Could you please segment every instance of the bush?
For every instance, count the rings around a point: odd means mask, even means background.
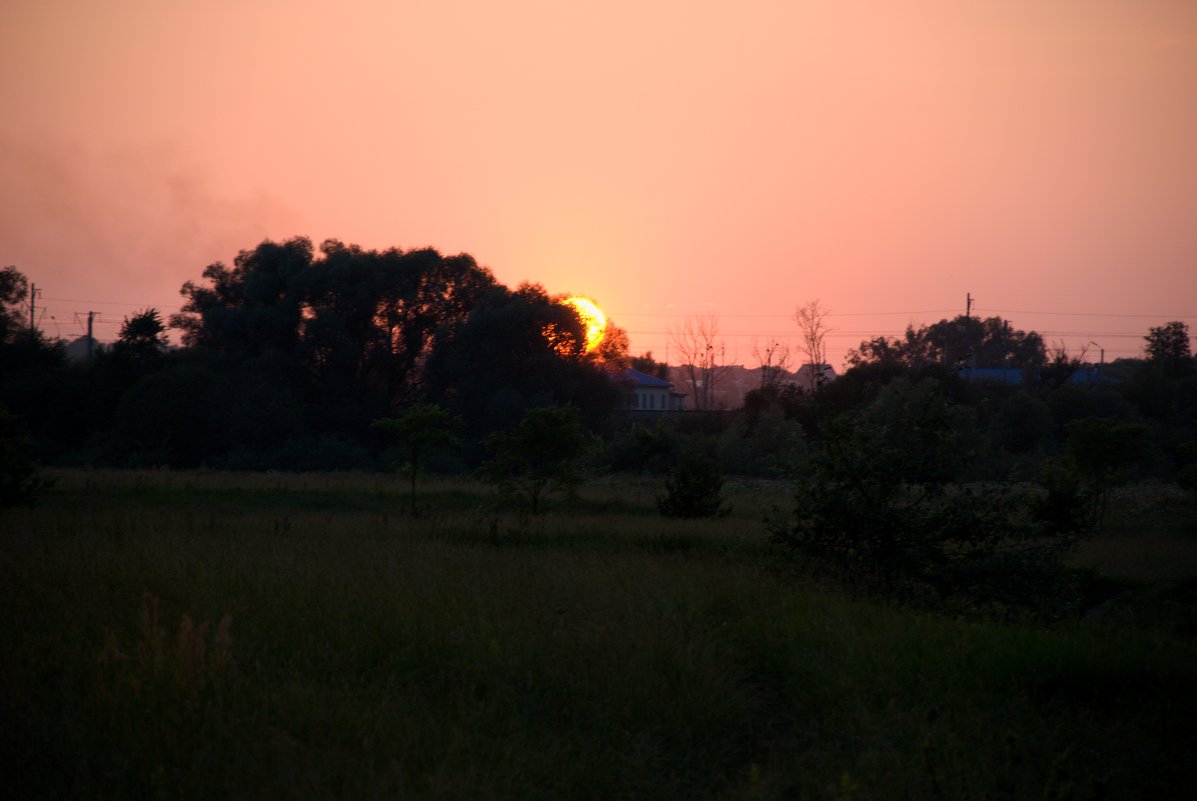
[[[721,493],[724,479],[718,462],[712,458],[694,451],[689,451],[682,456],[666,480],[666,492],[656,500],[661,513],[667,517],[688,518],[724,517],[732,510],[725,506]]]
[[[674,433],[664,427],[659,423],[651,428],[634,422],[628,429],[613,440],[608,450],[608,460],[611,469],[617,471],[636,471],[656,473],[663,472],[677,447],[677,439]]]
[[[530,409],[515,430],[495,433],[486,441],[495,456],[479,468],[480,477],[497,485],[501,493],[525,500],[534,515],[542,510],[547,497],[558,492],[571,493],[581,479],[581,461],[593,448],[593,440],[581,426],[576,409],[570,405]]]
[[[1148,450],[1147,427],[1140,423],[1130,423],[1108,418],[1087,417],[1069,422],[1066,427],[1067,434],[1066,451],[1068,457],[1086,483],[1095,506],[1095,525],[1100,528],[1104,519],[1109,491],[1114,487],[1126,483],[1133,469],[1146,458]]]
[[[810,473],[796,486],[794,516],[789,523],[773,524],[772,540],[807,554],[852,565],[855,575],[877,575],[887,593],[922,585],[944,595],[970,591],[983,574],[987,585],[1014,582],[1016,572],[1026,567],[1026,586],[1039,586],[1040,578],[1060,575],[1058,555],[1072,542],[1070,536],[1051,530],[1038,518],[1034,489],[994,483],[962,485],[957,481],[967,463],[968,421],[933,382],[913,384],[899,380],[886,389],[863,414],[844,416],[826,429],[810,461]]]
[[[20,421],[4,408],[0,406],[0,509],[21,505],[32,505],[38,493],[49,483],[38,476],[28,435]]]
[[[803,430],[799,423],[785,418],[781,409],[773,405],[752,416],[746,414],[719,437],[717,445],[719,461],[729,473],[737,475],[767,477],[788,475],[803,457],[805,449]]]

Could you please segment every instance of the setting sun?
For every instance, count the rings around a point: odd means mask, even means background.
[[[594,351],[603,340],[607,325],[606,316],[593,301],[583,297],[573,296],[562,301],[565,305],[572,306],[586,326],[586,353]]]

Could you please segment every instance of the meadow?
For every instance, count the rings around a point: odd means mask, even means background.
[[[487,488],[462,478],[422,484],[423,515],[407,517],[404,482],[386,475],[59,471],[36,509],[5,510],[0,517],[0,745],[10,797],[129,798],[709,799],[1067,799],[1170,798],[1193,786],[1194,667],[1197,662],[1197,532],[1191,500],[1167,491],[1137,488],[1114,499],[1106,534],[1084,544],[1072,559],[1099,572],[1112,599],[1085,615],[1018,623],[895,606],[845,592],[771,547],[761,518],[788,501],[784,484],[730,483],[731,516],[715,521],[670,521],[656,514],[657,480],[615,476],[585,485],[577,501],[535,517],[495,505]]]

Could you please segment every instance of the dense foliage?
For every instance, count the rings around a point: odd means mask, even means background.
[[[13,267],[0,272],[0,401],[25,428],[37,459],[53,464],[306,470],[380,469],[397,462],[410,481],[410,511],[417,512],[416,477],[427,468],[479,475],[538,513],[553,493],[572,491],[589,467],[670,475],[659,509],[670,517],[721,515],[723,474],[792,480],[793,504],[773,538],[805,555],[846,564],[890,587],[912,582],[940,594],[985,584],[1017,586],[1014,575],[1045,582],[1074,538],[1102,527],[1111,489],[1125,482],[1151,478],[1192,486],[1197,470],[1197,380],[1187,324],[1175,320],[1147,330],[1145,357],[1095,367],[1000,318],[960,317],[861,342],[845,375],[812,388],[766,380],[737,411],[650,415],[630,412],[616,375],[629,364],[656,376],[670,373],[649,354],[629,359],[626,336],[614,328],[598,352],[587,352],[584,325],[575,310],[537,285],[503,286],[467,255],[446,257],[432,249],[371,251],[330,239],[318,247],[300,238],[260,244],[183,285],[184,306],[171,320],[184,346],[171,349],[160,313],[150,308],[128,317],[116,342],[77,362],[23,322],[29,282]]]
[[[46,487],[46,481],[39,476],[27,433],[19,421],[0,405],[0,511],[8,507],[33,504],[39,492]]]
[[[580,423],[576,409],[570,405],[530,409],[514,430],[497,432],[488,437],[487,444],[493,455],[479,468],[479,475],[499,488],[501,492],[525,502],[532,515],[542,511],[549,498],[558,493],[571,494],[582,478],[583,461],[592,448],[593,442]]]
[[[615,367],[669,375],[649,354],[631,361],[618,331],[600,353],[587,353],[578,315],[534,284],[508,289],[470,258],[428,250],[379,252],[303,239],[264,243],[184,284],[177,349],[156,309],[131,314],[115,343],[80,361],[24,323],[29,283],[12,267],[0,272],[0,508],[26,504],[41,491],[54,501],[36,510],[4,508],[7,590],[0,743],[25,794],[70,797],[374,796],[469,797],[483,787],[495,797],[758,797],[1169,797],[1190,781],[1181,722],[1192,717],[1192,498],[1173,486],[1133,508],[1110,502],[1123,484],[1148,478],[1197,491],[1197,377],[1187,325],[1177,320],[1149,329],[1145,359],[1119,360],[1098,370],[1000,319],[958,318],[861,343],[843,377],[809,388],[766,381],[735,411],[653,415],[628,411]],[[1172,621],[1142,636],[1116,620],[1098,636],[1066,623],[1128,594],[1142,577],[1121,566],[1145,558],[1174,580],[1122,621]],[[287,476],[209,471],[58,471],[76,486],[47,490],[35,465],[322,470],[399,466],[411,483],[404,494],[381,475]],[[1068,549],[1100,542],[1113,521],[1124,533],[1099,575],[1068,562]],[[809,592],[821,582],[951,614],[930,616]],[[473,474],[501,490],[497,499],[463,477],[431,489],[415,482],[428,471]],[[1051,622],[1054,632],[955,621],[959,617]],[[545,510],[554,494],[580,495],[568,518]],[[1141,521],[1151,514],[1171,520],[1165,537]],[[582,478],[605,468],[625,474],[584,486]]]
[[[0,399],[28,424],[41,458],[50,462],[144,466],[306,469],[384,467],[389,440],[371,421],[395,417],[416,402],[435,403],[461,419],[467,467],[482,461],[486,436],[517,425],[527,409],[569,403],[577,407],[587,428],[605,430],[621,397],[607,377],[602,362],[626,359],[626,338],[615,326],[600,356],[585,353],[585,328],[575,311],[532,284],[509,290],[467,255],[446,257],[431,249],[371,251],[329,239],[317,249],[304,237],[243,250],[230,266],[217,262],[204,270],[202,281],[183,284],[184,306],[169,322],[181,333],[183,348],[167,348],[166,329],[157,310],[147,309],[126,319],[117,342],[81,362],[67,362],[61,348],[30,332],[19,315],[28,293],[27,279],[12,267],[0,274]]]
[[[730,507],[726,506],[722,494],[724,479],[720,465],[714,458],[696,451],[688,451],[682,455],[666,479],[664,493],[657,498],[658,509],[667,517],[688,518],[700,518],[723,517],[730,513]]]

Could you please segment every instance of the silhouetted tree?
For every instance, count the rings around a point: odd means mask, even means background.
[[[28,330],[28,325],[23,318],[21,306],[27,299],[29,291],[28,279],[13,266],[8,266],[0,270],[0,346],[12,343],[22,329]]]
[[[829,331],[826,321],[829,311],[816,299],[796,309],[795,318],[799,328],[801,339],[801,346],[811,370],[809,390],[814,392],[823,382],[824,365],[827,365],[826,338]]]
[[[150,308],[125,318],[120,329],[117,340],[111,348],[111,358],[118,362],[128,363],[143,370],[151,367],[157,363],[168,344],[165,326],[157,310]]]
[[[182,291],[188,301],[171,322],[183,331],[185,344],[230,360],[223,369],[266,378],[303,400],[310,429],[363,439],[370,420],[384,416],[421,393],[428,361],[438,348],[447,348],[458,326],[495,285],[494,277],[468,256],[444,257],[432,249],[372,251],[328,239],[316,254],[306,237],[278,243],[269,241],[239,254],[232,269],[218,263],[204,270],[205,284],[186,283]]]
[[[125,318],[119,331],[118,338],[116,345],[123,346],[136,351],[146,351],[155,352],[164,349],[167,345],[167,338],[165,332],[165,327],[157,310],[150,308]]]
[[[689,389],[694,409],[700,411],[707,411],[715,408],[715,389],[728,369],[725,346],[718,338],[719,324],[718,316],[712,313],[701,316],[685,318],[680,325],[671,331],[671,338],[681,364],[680,370],[683,376],[683,383]]]
[[[79,396],[69,397],[60,391],[68,383],[62,380],[65,369],[65,350],[61,343],[48,341],[38,329],[31,329],[25,305],[29,298],[29,280],[14,267],[10,266],[0,270],[0,406],[6,406],[27,425],[40,445],[44,436],[60,437],[74,428],[73,423],[80,415],[85,399]],[[53,410],[66,412],[56,420],[52,415]]]
[[[752,347],[753,358],[757,361],[760,372],[760,388],[778,385],[788,369],[790,360],[790,349],[788,344],[777,342],[767,342],[763,345],[754,340]]]
[[[665,380],[669,380],[669,365],[663,362],[659,362],[654,359],[651,350],[639,356],[630,357],[630,365],[633,369],[651,376]]]
[[[598,363],[585,353],[585,327],[572,308],[553,301],[539,286],[526,284],[513,291],[495,286],[452,331],[451,339],[434,351],[427,365],[429,397],[464,418],[468,434],[479,440],[491,432],[515,426],[529,409],[572,403],[588,427],[601,431],[619,402],[619,390]]]
[[[557,492],[571,492],[581,479],[581,462],[593,447],[593,442],[580,423],[576,410],[571,405],[529,409],[515,430],[496,432],[489,437],[487,443],[494,456],[480,467],[479,473],[484,479],[496,484],[503,493],[521,497],[527,501],[531,512],[535,514],[542,510],[546,499]]]
[[[946,320],[916,329],[909,326],[902,338],[877,337],[863,342],[858,348],[850,351],[848,361],[854,365],[878,362],[900,364],[909,368],[917,368],[932,363],[953,367],[967,366],[980,367],[1012,367],[1030,369],[1041,367],[1046,362],[1046,353],[1042,337],[1036,332],[1024,332],[1013,328],[1009,322],[999,317],[980,319],[962,315],[952,320]]]
[[[803,476],[796,486],[794,517],[771,527],[773,540],[811,555],[849,563],[866,575],[877,574],[885,591],[896,592],[910,582],[926,585],[941,593],[981,594],[1019,605],[1035,600],[1036,593],[1054,594],[1060,590],[1060,554],[1071,542],[1070,536],[1051,530],[1028,512],[1028,492],[1016,486],[987,485],[981,489],[958,481],[971,457],[972,410],[952,403],[940,382],[925,379],[916,383],[901,378],[888,386],[867,409],[829,420]]]
[[[1053,345],[1048,354],[1041,372],[1041,384],[1049,389],[1066,384],[1076,372],[1082,368],[1087,352],[1087,346],[1083,346],[1077,356],[1071,356],[1064,342],[1060,342]]]
[[[1165,375],[1175,376],[1189,372],[1193,366],[1193,359],[1191,351],[1189,326],[1181,321],[1172,321],[1161,326],[1149,328],[1149,333],[1143,338],[1147,341],[1146,350],[1149,361]]]
[[[608,321],[604,336],[593,356],[608,370],[621,370],[631,365],[632,359],[629,351],[630,341],[627,332],[621,328]]]
[[[301,281],[313,262],[312,242],[304,236],[281,242],[265,241],[252,250],[241,250],[231,269],[219,261],[207,267],[202,276],[211,284],[205,287],[188,280],[180,290],[186,300],[180,312],[172,317],[171,325],[183,331],[183,343],[190,347],[202,347],[223,355],[242,359],[266,354],[292,355],[299,341],[305,306]]]
[[[459,441],[454,432],[461,424],[460,419],[453,417],[440,407],[432,404],[416,403],[407,408],[395,418],[385,418],[374,421],[374,426],[385,430],[399,442],[407,459],[399,468],[410,479],[410,510],[413,517],[417,515],[416,496],[416,484],[418,475],[426,466],[427,460],[438,452],[445,451],[457,445]]]

